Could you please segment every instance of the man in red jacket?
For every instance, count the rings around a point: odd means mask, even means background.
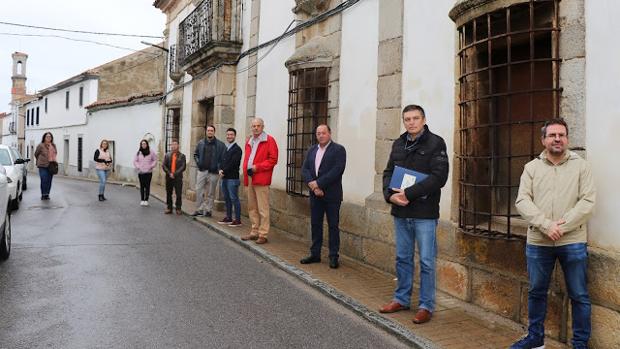
[[[260,118],[253,118],[251,124],[251,129],[252,135],[246,143],[243,166],[244,180],[244,184],[248,189],[248,209],[251,222],[251,231],[240,238],[245,241],[254,239],[257,244],[263,244],[268,242],[267,238],[270,226],[269,215],[269,187],[271,183],[273,169],[277,163],[278,157],[278,148],[275,139],[271,136],[264,132],[264,121]]]

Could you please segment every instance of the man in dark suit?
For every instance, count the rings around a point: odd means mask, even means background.
[[[326,125],[319,125],[316,129],[316,136],[318,143],[310,147],[302,167],[302,173],[304,181],[308,186],[310,190],[312,244],[310,250],[310,255],[300,260],[301,264],[319,263],[320,259],[323,236],[323,218],[326,214],[329,230],[329,268],[339,268],[338,255],[340,242],[339,231],[339,215],[341,203],[343,199],[342,178],[346,163],[346,149],[341,145],[331,141],[331,129]]]

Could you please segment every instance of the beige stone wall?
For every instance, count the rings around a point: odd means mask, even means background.
[[[99,80],[97,101],[120,98],[152,91],[162,91],[164,87],[165,72],[166,64],[166,52],[157,48],[151,47],[116,60],[93,69],[100,76]]]

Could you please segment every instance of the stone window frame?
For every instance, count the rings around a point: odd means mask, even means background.
[[[540,153],[539,130],[545,120],[559,116],[561,95],[559,72],[561,59],[559,53],[559,0],[530,0],[524,1],[500,2],[504,6],[489,7],[487,12],[480,11],[457,23],[457,76],[458,110],[457,115],[458,207],[458,227],[465,233],[503,239],[523,238],[526,225],[513,208],[522,165]],[[538,10],[551,7],[551,27],[537,26]],[[549,56],[537,56],[537,51],[545,37],[549,37]],[[513,58],[522,42],[526,42],[530,54],[525,57]],[[524,96],[528,103],[528,112],[518,115],[513,110],[522,109],[517,103],[524,101]],[[518,14],[522,14],[527,6],[527,25],[517,21]],[[497,26],[492,25],[503,17],[505,24],[505,30],[497,32]],[[543,116],[533,109],[537,99],[542,109],[549,108]],[[518,140],[528,133],[529,146],[524,147]],[[520,80],[528,80],[528,89],[516,88]],[[547,79],[536,76],[536,67],[547,74]],[[504,60],[499,59],[503,44],[506,56]],[[529,71],[529,77],[522,73],[512,75],[514,71]],[[540,81],[550,84],[541,86],[535,86]],[[504,116],[499,110],[500,106],[505,109]],[[505,79],[500,77],[502,73],[506,75]],[[504,209],[495,206],[503,205]]]
[[[328,123],[329,117],[329,67],[317,66],[289,71],[289,93],[287,127],[287,134],[286,193],[292,196],[309,196],[309,191],[303,180],[302,173],[302,167],[308,148],[316,143],[315,130],[318,125]]]

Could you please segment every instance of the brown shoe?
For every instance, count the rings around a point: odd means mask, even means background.
[[[391,302],[381,307],[379,310],[380,313],[392,313],[397,312],[402,310],[406,310],[411,309],[407,306],[404,306],[399,303],[395,301],[391,301]]]
[[[176,210],[176,214],[178,215],[182,215],[182,210],[178,208]]]
[[[256,239],[255,243],[258,244],[264,244],[268,242],[268,239],[264,237],[258,237],[258,239]]]
[[[245,241],[252,240],[256,240],[258,239],[258,235],[255,235],[251,233],[241,236],[241,240]]]
[[[166,214],[171,214],[172,213],[172,209],[167,209],[163,212]]]
[[[431,317],[432,317],[432,313],[426,309],[420,308],[412,320],[414,324],[421,324],[430,321]]]

